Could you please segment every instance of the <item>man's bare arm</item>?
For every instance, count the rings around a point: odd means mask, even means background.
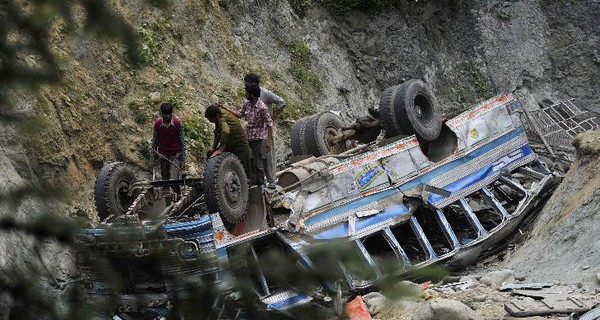
[[[241,118],[242,115],[238,111],[231,108],[223,104],[218,104],[218,105],[220,108],[225,110],[229,112],[238,118]]]

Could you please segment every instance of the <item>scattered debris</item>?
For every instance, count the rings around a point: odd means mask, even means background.
[[[550,287],[554,284],[550,283],[505,283],[497,290],[504,291],[508,291],[514,289],[527,289],[538,290],[546,287]]]
[[[543,299],[536,299],[528,297],[512,299],[507,303],[505,305],[505,309],[510,315],[519,317],[530,316],[537,316],[555,314],[561,314],[582,313],[591,309],[591,307],[583,301],[576,297],[561,295],[554,297],[547,296]]]
[[[551,284],[539,283],[541,284],[528,284],[522,287],[518,290],[513,290],[512,293],[516,297],[505,304],[505,309],[510,315],[519,317],[528,316],[537,316],[555,314],[579,314],[588,311],[599,302],[596,294],[584,294],[585,290],[575,290],[566,286],[555,286]]]
[[[473,311],[475,315],[473,319],[491,320],[502,319],[526,319],[530,320],[559,319],[566,320],[570,314],[570,320],[581,320],[576,316],[589,310],[600,302],[600,297],[594,288],[585,286],[580,288],[575,284],[561,284],[549,282],[531,283],[505,283],[502,287],[498,288],[477,285],[476,275],[469,275],[461,277],[450,277],[430,286],[418,297],[422,298],[426,294],[430,295],[428,299],[421,299],[402,295],[396,302],[378,293],[369,294],[375,302],[379,301],[384,307],[370,314],[380,319],[406,320],[423,319],[469,319],[470,311],[458,317],[448,316],[452,313],[445,313],[441,317],[435,310],[441,308],[438,301],[453,301],[452,304],[463,304]],[[443,283],[449,280],[463,280],[450,283]],[[597,318],[584,318],[588,320]],[[368,306],[370,302],[366,300]]]
[[[477,283],[477,281],[473,279],[468,279],[466,280],[442,285],[434,286],[430,287],[437,290],[445,291],[444,290],[450,289],[454,290],[455,289],[465,290],[469,288],[475,286],[473,285]]]

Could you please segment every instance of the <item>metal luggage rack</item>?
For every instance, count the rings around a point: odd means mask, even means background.
[[[577,134],[588,131],[600,129],[600,119],[593,113],[589,111],[584,111],[577,107],[573,102],[574,98],[545,107],[529,109],[525,108],[525,114],[522,122],[526,125],[527,133],[531,140],[539,142],[538,144],[532,143],[537,152],[543,155],[547,155],[557,160],[569,163],[573,161],[575,149],[572,145],[574,139]]]

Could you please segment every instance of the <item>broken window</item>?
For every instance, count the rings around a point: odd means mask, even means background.
[[[446,235],[436,218],[436,213],[423,207],[419,207],[414,213],[415,218],[416,218],[423,230],[423,231],[436,255],[440,256],[450,252],[453,248],[451,243],[446,236]]]
[[[427,260],[428,256],[420,241],[415,232],[411,226],[410,221],[391,227],[390,229],[392,233],[408,257],[410,263],[414,265]]]
[[[300,265],[295,254],[281,241],[276,236],[270,236],[255,241],[251,243],[239,245],[228,249],[228,253],[232,270],[236,278],[249,283],[260,296],[265,296],[273,293],[277,290],[283,288],[287,289],[296,286],[291,282],[305,280],[285,276],[295,272],[289,270],[297,270],[296,274],[300,274]]]
[[[343,262],[341,262],[341,266],[349,282],[358,287],[364,286],[377,279],[378,271],[374,261],[370,254],[366,250],[361,241],[359,240],[353,242],[357,245],[353,245],[345,257]]]
[[[377,232],[366,237],[361,240],[363,245],[372,258],[379,269],[384,274],[391,274],[398,270],[402,270],[404,267],[404,259],[397,252],[397,250],[391,242],[396,240],[392,239],[388,239],[384,232]]]
[[[485,196],[484,191],[480,190],[466,197],[466,201],[471,208],[485,230],[492,230],[502,223],[503,219],[503,215],[500,209],[496,208],[490,198]]]
[[[478,238],[479,233],[476,228],[472,225],[467,216],[465,210],[456,202],[449,205],[442,209],[443,212],[451,228],[454,232],[457,238],[458,242],[462,245],[466,245],[472,241]]]

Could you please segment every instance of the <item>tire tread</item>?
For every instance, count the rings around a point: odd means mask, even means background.
[[[112,183],[116,176],[123,174],[130,175],[132,178],[132,183],[135,178],[133,172],[129,166],[122,162],[113,162],[109,163],[106,163],[101,169],[97,177],[94,188],[94,199],[95,205],[99,219],[102,221],[111,215],[116,215],[125,214],[125,212],[120,212],[118,207],[111,198],[111,194],[114,192]]]
[[[223,198],[222,189],[219,178],[222,173],[222,169],[229,161],[233,161],[233,165],[237,167],[237,172],[241,185],[241,189],[243,193],[242,198],[243,205],[241,210],[245,211],[248,200],[248,188],[247,179],[241,163],[233,153],[225,152],[209,159],[206,164],[204,175],[204,187],[205,199],[209,212],[214,213],[219,213],[223,219],[230,223],[235,223],[241,220],[244,216],[244,212],[239,212],[240,208],[231,208]]]
[[[397,120],[396,109],[394,108],[395,100],[399,86],[397,85],[388,88],[384,91],[380,100],[379,110],[380,112],[380,118],[383,127],[386,132],[386,137],[391,137],[396,136],[403,133],[402,128],[399,124]]]

